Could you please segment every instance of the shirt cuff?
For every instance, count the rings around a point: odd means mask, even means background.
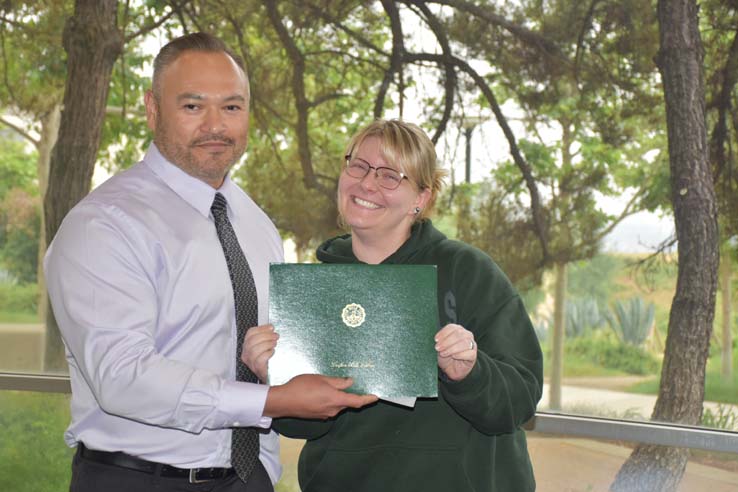
[[[225,381],[222,389],[219,408],[224,420],[229,423],[231,427],[252,427],[269,428],[272,421],[271,417],[262,416],[270,386],[261,384],[232,381]]]

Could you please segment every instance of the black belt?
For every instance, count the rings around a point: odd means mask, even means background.
[[[234,468],[200,468],[184,469],[165,464],[149,461],[121,452],[112,452],[93,450],[87,448],[80,441],[77,452],[83,458],[98,463],[120,467],[164,477],[181,478],[188,478],[190,483],[198,483],[227,477],[235,473]]]

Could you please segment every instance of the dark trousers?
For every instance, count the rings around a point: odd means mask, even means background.
[[[70,492],[146,492],[150,491],[165,492],[273,492],[274,488],[268,475],[262,464],[258,462],[247,484],[240,480],[235,473],[225,478],[217,479],[191,485],[186,478],[178,478],[162,477],[155,474],[143,472],[117,466],[98,463],[81,457],[78,451],[74,456],[72,464],[72,476],[70,486]]]

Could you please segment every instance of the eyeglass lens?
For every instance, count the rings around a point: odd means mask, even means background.
[[[347,161],[347,173],[354,178],[363,179],[373,168],[376,175],[377,183],[381,186],[387,189],[394,189],[398,187],[403,179],[403,175],[393,169],[385,167],[379,167],[375,168],[365,161],[357,158],[354,158]]]

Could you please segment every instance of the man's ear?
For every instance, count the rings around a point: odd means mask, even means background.
[[[156,129],[156,123],[158,119],[158,105],[156,99],[152,90],[146,91],[144,99],[146,111],[147,126],[153,131]]]

